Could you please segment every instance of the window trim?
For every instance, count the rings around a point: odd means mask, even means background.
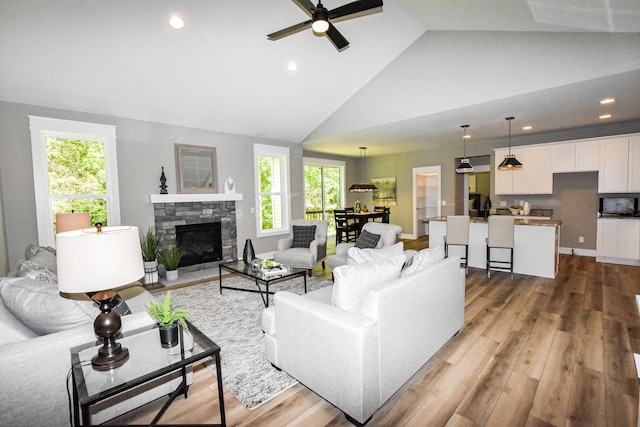
[[[105,168],[105,177],[107,185],[107,191],[106,196],[108,225],[113,226],[121,226],[117,164],[116,141],[116,129],[115,125],[109,125],[33,116],[29,115],[29,125],[31,136],[31,140],[38,237],[38,244],[42,246],[55,246],[55,238],[52,226],[54,222],[52,210],[52,205],[49,191],[48,170],[46,147],[46,139],[50,137],[98,141],[104,142]]]
[[[290,219],[291,215],[290,198],[290,149],[287,147],[274,146],[261,144],[253,144],[254,152],[255,196],[255,207],[256,233],[257,237],[267,237],[286,234],[290,234]],[[260,204],[261,196],[260,187],[259,156],[280,157],[282,167],[281,174],[282,216],[282,227],[277,229],[265,230],[261,230],[261,217]]]

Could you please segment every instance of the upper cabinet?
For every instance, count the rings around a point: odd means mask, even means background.
[[[551,194],[553,190],[553,173],[598,171],[598,193],[611,193],[640,192],[640,134],[613,137],[515,147],[510,150],[523,165],[523,169],[515,171],[498,171],[497,166],[508,152],[507,148],[495,150],[495,159],[494,176],[495,194],[502,195]]]
[[[535,146],[511,148],[511,153],[523,164],[523,168],[519,170],[505,171],[499,171],[497,167],[509,150],[503,149],[495,151],[495,194],[551,194],[553,189],[553,178],[551,157],[552,153],[551,147],[546,145]]]
[[[640,191],[640,135],[635,135],[631,136],[609,138],[600,140],[600,172],[598,182],[598,189],[599,193],[636,192]]]

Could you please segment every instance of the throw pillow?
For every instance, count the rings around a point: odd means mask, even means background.
[[[29,260],[26,260],[21,263],[16,276],[20,277],[43,282],[57,282],[57,275],[46,267],[35,263]]]
[[[41,335],[52,333],[72,328],[79,325],[93,322],[99,311],[91,300],[72,300],[61,296],[55,283],[47,283],[21,278],[5,278],[0,290],[0,296],[4,304],[11,313],[33,331]]]
[[[369,262],[375,262],[381,260],[385,260],[395,255],[403,254],[404,246],[403,242],[399,242],[394,245],[378,249],[361,249],[355,246],[348,249],[348,264],[359,264]]]
[[[334,284],[332,294],[332,303],[333,305],[350,312],[357,312],[368,293],[372,290],[378,289],[384,285],[399,278],[401,269],[405,259],[404,254],[394,256],[384,261],[350,265],[345,265],[335,268],[333,272],[334,278]]]
[[[29,246],[26,251],[25,256],[26,260],[30,261],[35,264],[45,267],[50,271],[57,274],[57,265],[56,254],[50,250],[44,247],[39,247]]]
[[[362,230],[356,241],[355,246],[357,248],[365,249],[370,248],[375,248],[380,238],[380,235],[371,233],[366,230]]]
[[[411,264],[405,267],[402,272],[402,277],[413,274],[419,271],[437,263],[444,259],[444,246],[438,246],[440,247],[424,249],[416,253]]]
[[[293,237],[292,248],[309,248],[311,242],[314,240],[316,227],[315,225],[309,226],[299,226],[293,225]]]

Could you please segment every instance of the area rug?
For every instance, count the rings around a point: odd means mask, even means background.
[[[191,322],[206,335],[221,347],[221,367],[223,384],[246,408],[254,409],[298,382],[285,372],[276,370],[264,357],[264,337],[261,326],[261,319],[264,306],[260,294],[226,289],[220,295],[218,278],[210,282],[172,290],[171,295],[172,304],[182,305],[193,315]],[[300,294],[304,293],[303,278],[295,278],[270,286],[270,291],[286,290]],[[223,285],[255,289],[255,283],[241,276],[223,276]],[[307,290],[311,291],[331,284],[331,282],[314,277],[307,277]],[[215,374],[215,365],[209,364],[208,368]],[[273,295],[269,302],[273,305]]]

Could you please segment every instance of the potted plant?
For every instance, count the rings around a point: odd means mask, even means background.
[[[171,307],[170,296],[170,291],[168,291],[162,304],[157,304],[152,301],[149,302],[148,312],[153,319],[158,323],[161,343],[163,348],[169,348],[175,346],[178,342],[178,323],[185,329],[188,330],[188,326],[185,320],[191,317],[189,313],[185,309],[180,306]]]
[[[157,258],[160,239],[156,234],[153,227],[151,225],[145,234],[140,233],[140,242],[145,272],[143,280],[143,284],[158,283],[158,263]]]
[[[160,262],[164,265],[167,275],[166,277],[168,281],[172,281],[178,279],[178,267],[183,254],[180,246],[176,245],[171,245],[171,246],[161,249],[159,253]]]

